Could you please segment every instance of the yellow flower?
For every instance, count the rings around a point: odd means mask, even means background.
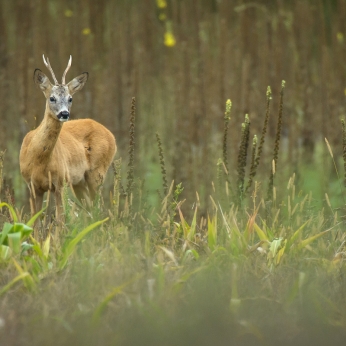
[[[343,33],[339,32],[338,32],[336,36],[337,36],[337,39],[339,43],[343,43],[344,39],[344,37]]]
[[[90,28],[85,28],[82,30],[82,34],[85,35],[89,35],[91,32]]]
[[[159,16],[159,20],[163,21],[166,20],[167,16],[166,18],[166,14],[162,13],[160,13]]]
[[[66,9],[64,13],[65,16],[68,17],[72,17],[73,15],[73,14],[72,10],[68,9]]]
[[[172,47],[176,44],[176,40],[173,34],[174,33],[168,32],[167,31],[164,35],[164,45],[168,47]]]
[[[167,3],[166,0],[156,0],[157,4],[157,7],[162,9],[167,7]]]

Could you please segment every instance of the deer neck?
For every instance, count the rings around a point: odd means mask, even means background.
[[[61,129],[62,129],[63,123],[58,121],[53,118],[47,100],[46,107],[44,117],[40,125],[37,127],[35,135],[32,142],[33,147],[32,148],[36,154],[36,158],[39,162],[44,164],[49,162],[54,149],[57,143]]]

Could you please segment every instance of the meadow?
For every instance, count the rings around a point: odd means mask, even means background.
[[[250,345],[344,345],[346,336],[345,201],[346,162],[345,95],[346,80],[345,1],[149,1],[86,1],[83,7],[76,1],[38,1],[1,2],[0,86],[1,104],[0,153],[0,345]],[[40,124],[44,110],[42,96],[34,86],[31,75],[36,66],[40,67],[42,50],[55,66],[73,54],[72,76],[89,67],[90,81],[75,99],[72,114],[79,118],[90,117],[102,123],[116,135],[118,152],[102,189],[89,211],[77,201],[67,186],[63,192],[64,223],[55,221],[53,200],[46,198],[43,210],[33,217],[29,213],[28,192],[19,173],[18,154],[24,133]],[[61,48],[57,54],[53,37],[59,37]]]

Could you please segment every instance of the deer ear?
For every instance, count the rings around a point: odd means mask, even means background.
[[[88,77],[88,72],[85,72],[80,75],[72,80],[67,84],[70,94],[72,95],[76,92],[82,89],[87,81]]]
[[[52,86],[51,81],[50,83],[49,79],[41,70],[37,69],[34,72],[34,83],[38,85],[45,95],[51,90]]]

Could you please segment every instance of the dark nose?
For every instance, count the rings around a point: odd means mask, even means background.
[[[60,112],[58,116],[59,120],[67,120],[69,119],[69,115],[70,115],[68,111],[63,111],[61,112]]]

